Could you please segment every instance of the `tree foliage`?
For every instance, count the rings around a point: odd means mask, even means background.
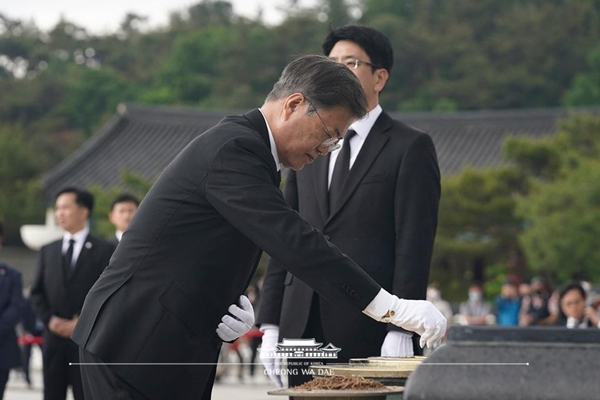
[[[128,14],[122,17],[118,31],[101,35],[92,34],[74,21],[62,20],[45,33],[32,22],[21,21],[0,13],[0,214],[15,235],[17,225],[36,221],[39,198],[37,178],[76,149],[114,113],[116,104],[125,101],[153,104],[184,104],[204,108],[247,109],[260,105],[287,62],[302,54],[321,52],[321,43],[330,28],[349,22],[374,26],[389,35],[395,50],[394,69],[380,100],[385,109],[446,112],[454,110],[600,104],[600,47],[600,3],[596,0],[453,0],[321,0],[312,8],[301,8],[295,0],[288,1],[283,22],[270,26],[259,17],[252,19],[237,16],[228,1],[202,0],[183,10],[172,13],[167,27],[148,28],[144,15]],[[507,159],[514,167],[483,171],[467,170],[461,176],[445,178],[436,262],[439,271],[455,269],[461,277],[469,276],[469,264],[483,255],[496,264],[518,247],[515,232],[524,217],[514,213],[516,197],[532,187],[532,193],[546,193],[544,185],[562,181],[581,164],[592,173],[594,162],[581,160],[596,143],[584,121],[568,135],[561,135],[561,145],[551,141],[534,142],[513,138],[506,143]]]
[[[545,272],[560,282],[568,281],[575,273],[584,273],[595,282],[600,281],[600,248],[597,241],[600,236],[600,186],[593,183],[600,182],[600,160],[585,160],[576,168],[570,170],[554,182],[540,182],[535,184],[529,196],[519,202],[518,214],[526,218],[527,227],[519,237],[530,267],[534,270]]]
[[[20,225],[25,221],[38,220],[43,217],[44,209],[40,201],[39,186],[34,179],[38,170],[38,161],[32,149],[31,143],[24,140],[20,126],[0,126],[0,220],[6,229],[7,243],[15,242],[15,237],[18,233]]]
[[[576,74],[569,89],[565,94],[564,100],[564,104],[568,106],[583,106],[596,105],[600,104],[600,44],[590,51],[587,57],[587,70]]]
[[[516,237],[521,225],[520,219],[515,214],[515,192],[523,192],[527,190],[526,176],[518,169],[511,166],[494,169],[477,170],[468,168],[458,175],[444,178],[442,182],[443,191],[439,211],[438,230],[435,245],[431,277],[433,281],[444,282],[446,297],[458,299],[463,297],[471,281],[487,279],[487,276],[476,276],[473,266],[482,260],[487,264],[504,262],[509,254],[518,249]]]
[[[531,178],[532,187],[527,196],[519,197],[517,203],[517,213],[525,222],[525,228],[518,237],[531,269],[545,272],[558,281],[568,280],[574,273],[585,273],[596,281],[600,280],[600,249],[597,238],[600,233],[600,185],[596,184],[600,181],[600,118],[583,115],[575,115],[562,124],[560,132],[552,141],[540,144],[540,147],[552,148],[559,157],[558,169],[555,162],[546,164],[545,170],[541,168],[543,174]],[[528,143],[529,148],[533,147],[536,143]]]
[[[595,182],[600,182],[600,117],[581,114],[574,114],[560,124],[559,133],[553,137],[541,139],[521,137],[509,137],[503,146],[507,166],[485,170],[464,169],[459,175],[444,178],[442,182],[443,192],[440,208],[438,231],[432,269],[432,279],[445,283],[446,295],[453,300],[463,297],[470,281],[482,279],[493,282],[496,288],[506,276],[512,274],[524,277],[532,273],[545,275],[554,282],[564,282],[576,273],[585,273],[596,281],[600,280],[600,273],[597,267],[600,260],[600,249],[597,244],[600,233],[600,186]],[[485,270],[477,277],[478,268]]]

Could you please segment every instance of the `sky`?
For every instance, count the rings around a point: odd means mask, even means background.
[[[91,33],[100,34],[116,31],[128,12],[132,12],[148,17],[148,25],[152,27],[167,25],[170,12],[183,10],[200,1],[188,0],[0,0],[0,12],[12,19],[33,20],[39,29],[46,31],[54,27],[60,19],[61,15],[67,20],[83,27]],[[278,24],[284,16],[280,9],[290,3],[286,0],[229,0],[233,5],[236,14],[254,18],[258,15],[259,4],[263,9],[263,19],[270,24]],[[318,0],[299,0],[298,4],[303,7],[314,6]]]

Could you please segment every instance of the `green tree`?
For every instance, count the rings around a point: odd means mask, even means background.
[[[196,104],[206,99],[211,93],[215,79],[227,71],[219,70],[218,64],[229,55],[229,50],[234,43],[235,33],[223,26],[209,26],[199,31],[181,36],[175,41],[171,55],[168,61],[159,72],[158,79],[158,88],[169,87],[168,93],[174,97],[168,102],[178,102],[188,104]]]
[[[547,273],[559,282],[566,282],[574,273],[582,272],[588,275],[594,281],[600,280],[600,248],[597,241],[600,236],[600,186],[593,183],[600,182],[600,160],[584,160],[578,167],[567,172],[558,180],[551,182],[537,182],[528,196],[519,201],[518,214],[527,219],[527,227],[519,237],[527,259],[529,267],[533,270]]]
[[[462,299],[471,281],[488,279],[484,266],[504,262],[512,252],[518,251],[516,237],[521,225],[520,219],[515,214],[515,191],[525,191],[527,183],[522,172],[515,168],[509,166],[496,169],[477,170],[470,168],[463,170],[459,175],[447,177],[442,180],[443,193],[440,204],[438,228],[432,265],[431,280],[445,283],[444,292],[451,299]]]
[[[73,67],[70,68],[72,75],[78,77],[68,82],[67,93],[64,105],[64,111],[69,121],[71,126],[82,129],[89,136],[113,113],[119,103],[135,99],[135,89],[126,80],[122,78],[114,71],[109,68],[94,69],[85,67]]]
[[[483,1],[469,0],[450,2],[435,0],[401,2],[374,0],[366,0],[360,22],[383,30],[390,38],[396,50],[395,65],[390,81],[382,97],[382,104],[387,108],[433,110],[447,109],[452,103],[459,109],[538,107],[559,105],[565,91],[576,73],[584,69],[586,53],[600,40],[600,4],[594,0],[543,2],[532,0]],[[446,104],[438,105],[439,99],[447,99]]]
[[[577,106],[600,105],[600,44],[588,54],[587,61],[588,71],[576,74],[570,88],[565,94],[563,103],[567,106]]]
[[[325,0],[324,3],[325,12],[327,16],[327,24],[333,27],[337,27],[345,25],[349,23],[352,19],[349,13],[349,9],[347,4],[345,0]]]
[[[39,187],[33,179],[37,174],[38,166],[35,154],[32,150],[32,144],[23,139],[22,129],[18,126],[0,125],[0,220],[4,223],[8,244],[20,243],[19,228],[23,221],[29,221],[34,222],[43,220],[43,208],[40,199]]]
[[[527,195],[518,198],[517,214],[525,220],[525,227],[519,238],[530,268],[536,271],[545,271],[559,281],[565,281],[576,272],[584,272],[596,280],[600,278],[597,266],[600,261],[600,250],[597,245],[597,239],[600,229],[600,187],[595,183],[600,181],[600,118],[596,116],[575,115],[562,123],[559,134],[550,142],[545,141],[539,144],[542,149],[553,148],[560,160],[558,168],[556,161],[540,163],[536,169],[542,171],[530,178],[531,190]],[[531,149],[536,146],[532,141],[524,146]],[[527,164],[518,160],[518,164],[527,168]]]

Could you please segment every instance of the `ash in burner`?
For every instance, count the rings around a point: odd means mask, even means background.
[[[307,391],[316,390],[371,390],[369,389],[381,390],[386,388],[383,384],[377,381],[356,376],[342,377],[344,376],[334,376],[332,377],[318,377],[312,380],[294,388],[294,389],[309,390]]]

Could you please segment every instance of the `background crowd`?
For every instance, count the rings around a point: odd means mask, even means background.
[[[584,276],[574,276],[572,280],[553,287],[543,277],[535,276],[529,281],[523,281],[519,282],[515,279],[506,279],[501,288],[501,292],[486,301],[482,285],[474,282],[469,288],[467,300],[454,307],[448,302],[443,299],[438,284],[432,284],[428,287],[427,299],[433,302],[449,321],[461,325],[491,325],[519,327],[536,326],[559,326],[578,329],[591,328],[600,328],[600,295],[589,279]]]

